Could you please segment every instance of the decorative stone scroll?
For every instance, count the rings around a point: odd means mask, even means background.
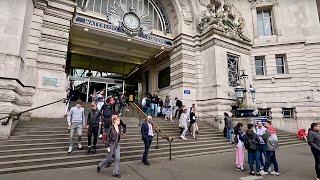
[[[250,42],[251,40],[245,35],[244,34],[245,22],[243,18],[241,17],[237,18],[235,14],[233,13],[232,8],[233,8],[230,4],[226,3],[216,12],[215,4],[208,4],[207,6],[207,10],[203,11],[201,17],[200,22],[198,26],[200,33],[204,32],[207,29],[213,26],[218,28],[222,30],[223,32],[232,36],[236,36],[246,41]]]

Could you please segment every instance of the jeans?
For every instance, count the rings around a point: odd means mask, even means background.
[[[120,174],[120,145],[118,144],[117,146],[113,145],[111,145],[110,149],[111,149],[110,153],[107,153],[106,158],[97,165],[101,168],[107,165],[110,165],[112,163],[113,159],[113,155],[114,155],[115,165],[114,169],[113,174],[118,175]]]
[[[257,165],[256,166],[256,171],[259,172],[260,170],[259,157],[259,153],[258,155],[257,151],[248,150],[248,161],[250,168],[250,172],[253,172],[254,170],[253,164]]]
[[[89,126],[88,131],[88,146],[91,146],[91,140],[93,134],[93,146],[95,149],[97,142],[99,127],[100,126]]]
[[[81,143],[82,127],[82,123],[72,123],[71,126],[70,131],[69,146],[69,147],[73,147],[73,140],[75,131],[76,131],[78,138],[78,143]]]
[[[142,162],[147,163],[148,161],[148,154],[152,141],[153,137],[151,136],[146,137],[148,138],[143,139],[145,147],[145,149],[143,155]]]
[[[151,115],[156,117],[158,114],[158,104],[151,103]]]
[[[183,130],[181,136],[185,137],[186,133],[188,129],[187,125],[186,127],[183,127]]]
[[[150,115],[150,108],[151,110],[150,106],[143,106],[142,111],[143,109],[143,111],[146,115]]]
[[[267,150],[266,153],[266,160],[265,164],[264,171],[267,172],[271,164],[273,164],[274,168],[275,173],[276,172],[279,172],[278,164],[276,158],[276,153],[275,151],[271,151]]]
[[[258,150],[259,156],[260,166],[263,167],[265,166],[266,155],[266,151],[267,145],[265,144],[258,144]],[[263,158],[264,156],[264,160]]]
[[[319,151],[315,149],[311,149],[313,155],[315,160],[315,169],[317,176],[317,178],[320,178],[320,153]]]
[[[233,135],[232,137],[233,131],[233,129],[227,129],[227,138],[231,141],[229,142],[233,142],[233,137],[232,139]]]

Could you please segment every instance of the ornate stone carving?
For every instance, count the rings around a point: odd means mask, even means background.
[[[245,22],[243,18],[241,17],[240,16],[236,22],[236,15],[233,13],[232,8],[233,8],[230,4],[226,3],[223,6],[222,11],[221,9],[216,12],[215,10],[215,6],[216,5],[212,4],[207,5],[207,9],[206,10],[202,12],[202,14],[198,28],[200,32],[201,33],[207,29],[213,26],[220,29],[225,33],[230,35],[234,37],[235,36],[239,37],[245,41],[250,41],[250,40],[244,33],[245,26]]]
[[[180,0],[179,3],[181,7],[181,11],[182,17],[184,21],[187,25],[190,25],[193,21],[193,14],[190,7],[187,2],[186,0]]]

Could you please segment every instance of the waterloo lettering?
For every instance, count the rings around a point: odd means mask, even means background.
[[[122,27],[120,26],[115,26],[108,22],[103,22],[92,19],[86,17],[80,16],[76,16],[74,19],[74,23],[82,24],[85,25],[99,29],[116,32],[124,33],[124,31]],[[142,39],[157,43],[162,44],[167,46],[171,46],[173,45],[172,41],[167,39],[163,38],[148,34],[140,33],[137,36]]]

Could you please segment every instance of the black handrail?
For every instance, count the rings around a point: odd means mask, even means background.
[[[38,109],[54,104],[59,102],[67,100],[67,98],[63,98],[61,99],[56,101],[43,105],[33,108],[17,113],[12,113],[7,116],[1,117],[0,120],[7,119],[7,120],[2,122],[1,124],[3,125],[7,125],[9,122],[11,118],[13,118],[14,121],[19,119],[22,114]],[[17,117],[15,118],[12,117]]]
[[[159,148],[158,139],[159,136],[167,140],[169,144],[169,159],[172,160],[172,142],[174,138],[175,137],[168,136],[155,122],[151,121],[151,123],[157,134],[157,144],[156,148]],[[140,113],[146,118],[147,116],[137,104],[133,102],[130,102],[129,104],[138,110],[139,114]]]

